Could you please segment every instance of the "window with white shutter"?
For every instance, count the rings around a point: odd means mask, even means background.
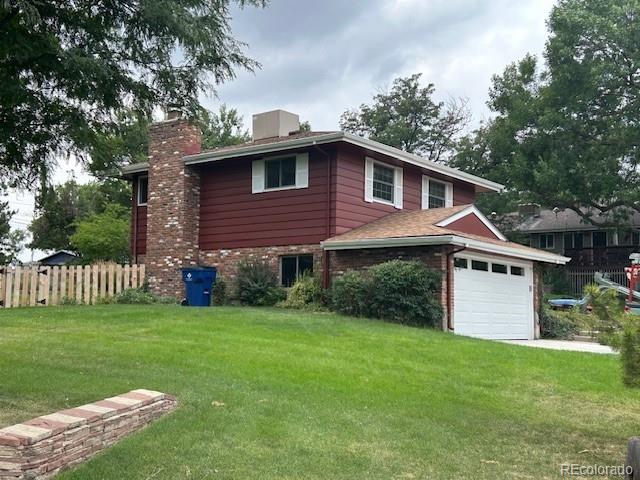
[[[453,184],[450,182],[446,182],[434,179],[427,176],[423,176],[422,181],[422,209],[438,208],[449,207],[453,206]]]
[[[365,158],[365,201],[370,202],[378,202],[392,205],[399,209],[402,209],[403,187],[403,169],[400,167],[394,167],[374,160],[370,158]]]
[[[309,172],[308,163],[308,153],[301,153],[292,155],[273,157],[252,161],[252,193],[259,193],[270,191],[292,189],[307,188]]]

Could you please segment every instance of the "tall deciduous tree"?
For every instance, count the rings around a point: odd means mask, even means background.
[[[25,233],[21,230],[11,229],[10,221],[15,213],[10,207],[8,202],[4,201],[0,203],[0,265],[6,265],[16,260],[24,245]]]
[[[56,155],[72,152],[81,157],[94,145],[96,134],[118,131],[118,115],[128,110],[148,116],[155,106],[177,105],[193,117],[199,110],[198,94],[204,91],[211,94],[216,85],[233,77],[236,68],[253,69],[258,65],[243,54],[243,44],[232,37],[230,26],[230,4],[263,5],[263,0],[123,0],[115,1],[93,0],[2,0],[0,4],[0,173],[5,180],[24,181],[46,172]]]
[[[44,250],[55,249],[74,249],[69,238],[75,233],[78,222],[90,216],[104,212],[108,205],[118,204],[125,209],[130,209],[131,186],[126,182],[113,179],[100,181],[82,185],[73,180],[58,186],[45,188],[40,194],[38,215],[34,219],[29,228],[32,234],[31,247]]]
[[[374,96],[372,104],[362,104],[358,109],[345,111],[340,119],[340,127],[344,131],[366,137],[411,153],[416,153],[436,162],[446,162],[454,151],[457,137],[469,122],[469,113],[465,99],[451,99],[447,102],[437,102],[432,98],[435,91],[433,83],[424,87],[420,85],[421,74],[415,74],[408,77],[395,79],[390,90],[381,92]]]
[[[610,213],[605,224],[615,224],[628,214],[624,211],[640,209],[640,0],[561,0],[553,10],[549,20],[550,36],[545,49],[546,68],[541,68],[536,59],[531,56],[509,66],[501,75],[494,77],[488,106],[497,114],[479,137],[469,139],[474,149],[463,149],[454,162],[456,166],[476,172],[506,184],[511,190],[522,193],[522,198],[547,206],[573,209],[587,221],[594,223],[601,222],[598,212]]]
[[[96,135],[96,140],[90,151],[89,171],[99,177],[113,175],[121,166],[132,163],[143,162],[147,160],[149,139],[148,133],[151,122],[149,117],[136,115],[129,111],[120,116],[118,126],[111,132],[104,134]],[[244,124],[243,117],[234,109],[222,104],[216,114],[204,108],[199,110],[196,120],[202,131],[202,149],[209,149],[238,144],[248,142],[251,138]]]

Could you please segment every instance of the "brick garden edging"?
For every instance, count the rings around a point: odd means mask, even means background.
[[[86,460],[105,448],[109,447],[123,437],[138,430],[176,407],[178,403],[174,397],[160,392],[142,389],[138,389],[127,393],[78,407],[46,415],[18,424],[0,429],[0,480],[33,479],[41,479],[50,478],[62,470]]]

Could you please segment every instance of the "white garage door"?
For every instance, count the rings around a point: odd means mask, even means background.
[[[458,334],[489,339],[534,339],[533,319],[533,267],[531,262],[512,262],[500,258],[483,255],[459,254],[454,257],[454,332]]]

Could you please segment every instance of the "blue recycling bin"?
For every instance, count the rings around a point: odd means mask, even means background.
[[[186,289],[186,305],[191,306],[211,306],[211,297],[212,287],[215,281],[217,271],[215,267],[192,267],[192,268],[182,268],[182,276]]]

